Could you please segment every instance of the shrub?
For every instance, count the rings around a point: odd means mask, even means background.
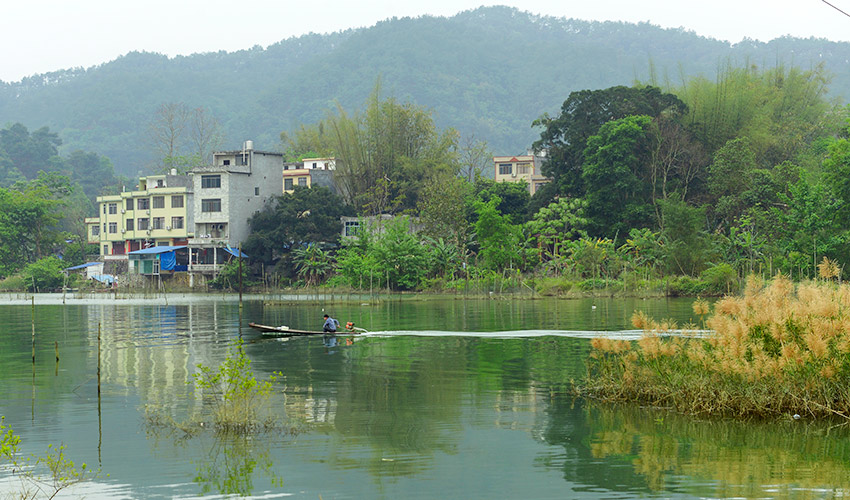
[[[717,294],[729,293],[733,285],[737,284],[738,279],[738,275],[734,268],[729,263],[722,263],[711,267],[702,272],[700,276],[705,283],[707,292]]]
[[[23,277],[19,275],[14,275],[6,278],[0,281],[0,290],[7,291],[22,291],[26,289],[26,284]]]
[[[606,339],[593,339],[586,384],[582,389],[589,395],[616,400],[625,400],[670,407],[689,413],[714,413],[739,416],[765,416],[792,413],[822,417],[839,415],[850,419],[850,286],[830,283],[805,283],[795,287],[788,278],[781,276],[766,285],[757,278],[749,277],[743,297],[725,297],[715,304],[714,311],[705,324],[712,331],[703,339],[671,334],[674,324],[654,321],[641,312],[632,317],[635,327],[644,329],[645,335],[636,343]],[[694,311],[701,315],[707,310],[705,302],[698,301]]]
[[[699,279],[688,276],[679,276],[672,279],[668,280],[668,294],[671,296],[695,296],[705,294],[708,287],[706,283]]]
[[[27,288],[31,291],[43,291],[57,289],[61,288],[64,280],[64,266],[63,262],[55,257],[46,257],[28,265],[23,270],[22,275]]]

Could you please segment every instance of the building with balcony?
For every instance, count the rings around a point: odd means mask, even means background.
[[[105,260],[126,260],[127,253],[144,248],[159,246],[185,245],[192,235],[191,228],[193,224],[191,180],[189,176],[177,175],[173,169],[171,174],[156,175],[139,178],[139,183],[134,190],[111,195],[97,197],[98,217],[85,218],[89,242],[98,244],[100,256]]]
[[[190,272],[216,272],[219,266],[236,254],[240,245],[250,234],[249,219],[261,210],[274,197],[282,194],[283,178],[283,155],[279,153],[254,150],[252,141],[246,141],[242,150],[214,152],[212,165],[194,168],[190,174],[194,194],[192,211],[194,215],[192,232],[194,236],[188,239]]]
[[[551,180],[541,174],[541,167],[544,158],[529,152],[530,154],[514,156],[497,156],[493,157],[495,173],[494,179],[498,182],[526,182],[531,195],[534,195],[541,186],[547,183]]]

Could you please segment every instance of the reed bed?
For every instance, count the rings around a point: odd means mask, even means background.
[[[586,395],[607,400],[628,401],[671,408],[691,414],[710,414],[740,417],[764,417],[784,415],[817,417],[838,416],[850,420],[850,286],[828,279],[794,285],[787,277],[779,276],[768,282],[750,276],[743,296],[722,298],[712,308],[704,301],[696,300],[693,311],[703,317],[707,335],[672,335],[675,324],[656,321],[639,312],[632,317],[634,327],[644,329],[644,336],[636,342],[599,338],[593,340],[587,379],[579,390]],[[820,272],[830,278],[838,277],[828,266]]]

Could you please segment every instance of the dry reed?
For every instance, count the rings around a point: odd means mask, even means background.
[[[671,334],[674,324],[668,321],[655,321],[640,311],[633,316],[633,324],[646,333],[638,342],[630,343],[608,339],[594,339],[588,369],[588,377],[582,389],[587,395],[612,400],[623,400],[668,407],[694,414],[716,414],[736,416],[773,416],[786,413],[819,417],[835,415],[850,419],[850,286],[832,280],[841,276],[838,266],[825,259],[821,266],[822,281],[795,284],[781,274],[768,283],[756,277],[749,277],[743,296],[725,297],[715,303],[713,313],[706,302],[698,300],[694,305],[695,314],[709,317],[703,321],[711,333],[704,337]]]

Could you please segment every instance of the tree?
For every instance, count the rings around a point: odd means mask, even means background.
[[[588,220],[583,216],[586,203],[583,199],[560,198],[545,207],[541,208],[525,226],[526,231],[541,251],[545,250],[554,260],[559,257],[559,244],[578,238],[587,237],[585,229]]]
[[[418,238],[410,233],[409,220],[404,216],[391,221],[384,226],[384,232],[378,235],[374,241],[373,251],[378,269],[383,271],[381,276],[388,287],[399,290],[410,290],[416,288],[427,273],[429,261],[425,249]]]
[[[33,181],[16,189],[0,189],[0,277],[5,277],[17,271],[27,264],[47,256],[62,240],[57,225],[62,216],[61,209],[62,205],[46,185]]]
[[[534,121],[533,126],[543,128],[540,139],[533,144],[534,151],[545,151],[547,158],[542,167],[542,174],[552,178],[556,186],[551,194],[581,196],[584,192],[582,172],[588,139],[598,133],[601,126],[607,122],[624,118],[631,115],[642,115],[657,117],[663,113],[680,114],[686,111],[686,106],[678,97],[651,86],[633,87],[617,86],[602,90],[585,90],[572,92],[561,108],[561,113],[556,117],[543,116]]]
[[[473,204],[477,215],[477,220],[475,224],[476,240],[479,246],[479,263],[482,267],[493,270],[499,270],[520,265],[523,255],[521,251],[521,230],[519,225],[512,224],[509,217],[502,215],[498,209],[501,200],[498,196],[494,196],[486,202],[476,200]]]
[[[614,237],[618,233],[626,235],[631,228],[647,226],[650,222],[650,190],[646,178],[645,166],[650,156],[650,136],[652,120],[649,116],[631,116],[606,123],[599,129],[599,133],[588,138],[582,177],[586,192],[588,225],[590,234]]]
[[[155,115],[148,125],[148,138],[162,166],[161,170],[166,172],[176,168],[180,173],[184,173],[197,165],[201,165],[210,158],[213,150],[221,144],[222,134],[219,123],[211,113],[204,108],[192,108],[181,102],[168,102],[160,105]]]
[[[525,182],[497,182],[491,179],[479,178],[475,184],[476,199],[486,202],[496,198],[499,200],[496,207],[501,214],[509,218],[512,223],[520,224],[526,221],[528,217],[528,208],[530,197],[528,186]]]
[[[293,261],[296,267],[298,275],[304,278],[308,286],[315,285],[333,268],[330,256],[328,252],[324,251],[315,244],[310,244],[306,247],[294,249],[294,253]]]
[[[352,210],[336,195],[326,188],[319,186],[308,188],[296,187],[294,191],[278,197],[263,210],[250,219],[251,234],[244,244],[246,253],[266,262],[271,263],[296,248],[301,248],[313,243],[335,244],[338,240],[341,232],[340,217],[352,214]]]
[[[751,149],[749,140],[743,137],[730,140],[715,153],[713,163],[709,166],[708,185],[708,190],[714,201],[714,212],[719,222],[730,228],[736,217],[742,213],[745,207],[741,198],[742,193],[750,187],[753,172],[756,167],[755,155]]]
[[[473,134],[462,138],[459,150],[460,175],[471,183],[475,181],[487,167],[492,167],[493,155],[489,149],[486,141],[477,140]]]
[[[450,174],[434,175],[423,189],[418,203],[419,222],[423,226],[422,233],[434,239],[444,239],[459,247],[465,246],[470,229],[466,211],[466,201],[471,196],[473,188],[471,184],[464,179]]]
[[[25,126],[19,123],[15,123],[7,128],[0,130],[0,151],[3,151],[16,170],[27,179],[35,179],[40,171],[47,171],[54,170],[58,159],[58,148],[62,143],[57,134],[49,131],[49,127],[43,127],[31,133]]]

